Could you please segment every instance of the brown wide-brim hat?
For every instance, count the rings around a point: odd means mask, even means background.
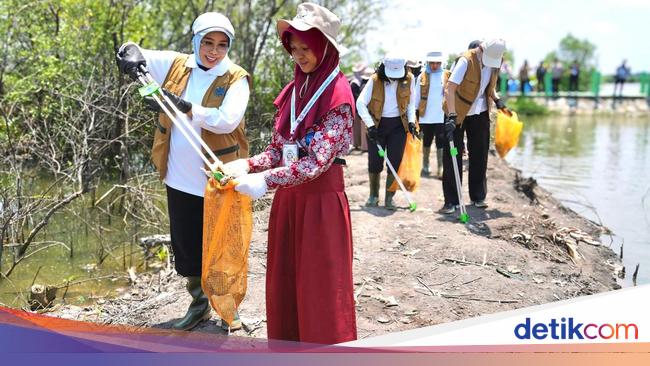
[[[283,34],[290,25],[297,30],[304,31],[314,28],[318,29],[340,53],[341,47],[336,40],[341,24],[340,20],[337,16],[327,9],[316,4],[310,3],[303,3],[298,5],[297,10],[297,15],[291,20],[278,20],[277,25],[278,34],[281,39]]]

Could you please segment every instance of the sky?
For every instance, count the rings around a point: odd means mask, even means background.
[[[405,57],[422,57],[429,51],[439,50],[445,53],[458,53],[466,49],[469,42],[475,39],[504,38],[507,46],[514,54],[516,71],[526,58],[533,65],[537,65],[548,52],[558,49],[560,40],[569,33],[580,39],[587,39],[596,46],[597,64],[602,73],[612,74],[624,58],[633,71],[650,71],[650,0],[531,0],[522,1],[505,0],[388,0],[382,19],[367,35],[365,51],[361,54],[369,64],[378,61],[384,56],[381,50],[397,52]]]

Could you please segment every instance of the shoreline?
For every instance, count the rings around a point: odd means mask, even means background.
[[[492,152],[489,157],[488,176],[488,208],[484,210],[467,206],[471,219],[467,225],[460,224],[454,216],[447,216],[435,212],[442,206],[441,181],[434,178],[422,178],[420,189],[414,194],[419,209],[411,214],[404,196],[400,192],[394,197],[399,211],[362,207],[367,195],[367,155],[354,150],[346,159],[349,166],[345,169],[346,189],[352,214],[354,249],[354,284],[359,338],[416,328],[621,288],[615,279],[622,266],[617,255],[607,246],[595,244],[604,228],[568,209],[532,180],[520,177],[517,171]],[[101,299],[86,307],[59,304],[46,313],[52,316],[108,324],[169,328],[172,322],[183,315],[190,300],[184,289],[184,281],[169,266],[156,272],[136,274],[131,287],[120,297]],[[249,255],[248,291],[239,311],[245,327],[233,335],[266,337],[264,282],[266,253],[266,232],[271,194],[257,204],[262,209],[254,212],[254,230]],[[212,318],[196,327],[195,331],[225,334],[214,311]]]
[[[569,96],[561,96],[556,98],[543,96],[525,96],[526,99],[534,102],[540,106],[546,107],[550,113],[565,115],[584,115],[605,116],[617,114],[621,114],[627,117],[646,117],[650,115],[650,98],[629,98],[614,102],[611,97],[606,97],[600,96],[597,106],[593,96],[585,97],[578,97],[576,104],[576,99]],[[509,95],[503,98],[508,102],[512,102],[518,98],[518,95]]]

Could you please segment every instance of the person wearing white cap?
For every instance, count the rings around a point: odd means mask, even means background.
[[[496,80],[506,47],[503,39],[493,39],[482,43],[478,48],[469,50],[458,60],[448,80],[443,107],[446,115],[445,132],[448,141],[453,141],[458,150],[456,157],[458,166],[462,168],[462,158],[464,147],[463,138],[466,131],[469,157],[469,195],[474,205],[479,208],[487,207],[485,200],[487,192],[487,180],[486,176],[488,153],[490,137],[490,99],[495,102],[497,108],[507,110],[504,103],[500,100],[496,91]],[[453,213],[459,204],[449,146],[445,144],[443,156],[443,190],[445,203],[441,211],[448,214]]]
[[[414,59],[411,59],[407,60],[406,65],[408,69],[413,75],[416,79],[419,76],[422,70],[422,63],[419,61],[415,61]]]
[[[442,178],[442,150],[445,142],[443,125],[444,123],[444,113],[442,109],[442,105],[444,93],[443,86],[443,78],[444,74],[442,64],[445,60],[442,52],[438,51],[428,52],[425,59],[426,63],[425,70],[417,77],[416,88],[418,104],[419,122],[420,128],[423,133],[423,166],[421,176],[430,176],[430,170],[429,157],[434,136],[435,140],[437,155],[437,177]]]
[[[209,12],[197,17],[192,26],[192,37],[193,54],[142,49],[130,41],[120,47],[117,57],[120,70],[136,81],[136,71],[140,65],[145,66],[153,78],[162,86],[164,91],[181,112],[186,114],[194,128],[220,160],[226,162],[248,156],[248,142],[245,135],[244,115],[249,99],[250,75],[229,59],[228,52],[235,38],[235,32],[229,19],[221,13]],[[206,182],[203,161],[192,148],[189,142],[164,113],[160,113],[154,137],[152,160],[166,186],[172,246],[175,258],[175,270],[187,279],[187,289],[193,299],[185,316],[172,325],[173,329],[188,330],[196,326],[201,320],[210,318],[210,305],[201,288],[203,213],[203,199]],[[160,112],[159,106],[154,102],[148,101],[150,108]],[[236,324],[230,324],[230,329],[236,329],[242,325],[236,317]]]
[[[368,129],[368,164],[370,192],[366,207],[378,207],[379,184],[380,176],[383,166],[383,158],[379,156],[377,144],[381,145],[387,152],[389,160],[396,170],[399,168],[406,142],[406,133],[416,134],[415,91],[415,81],[413,75],[407,71],[405,59],[394,55],[387,55],[375,73],[365,86],[356,102],[357,112]],[[388,190],[394,180],[393,175],[389,172],[386,179],[385,207],[391,210],[395,209],[392,199],[395,193]]]

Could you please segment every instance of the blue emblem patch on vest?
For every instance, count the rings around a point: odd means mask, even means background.
[[[221,97],[225,96],[226,92],[226,88],[224,87],[219,87],[217,88],[216,88],[214,93],[216,97]]]

